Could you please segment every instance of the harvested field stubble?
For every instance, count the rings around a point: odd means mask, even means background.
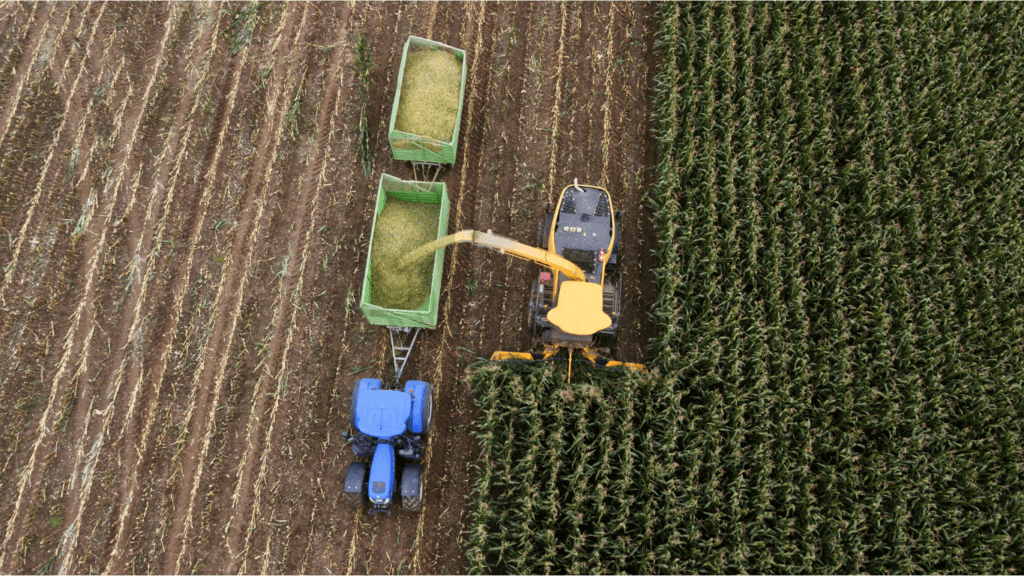
[[[410,50],[407,60],[402,85],[402,93],[395,125],[396,130],[448,143],[452,138],[458,113],[462,67],[455,55],[444,50]]]
[[[371,303],[385,308],[413,310],[422,306],[430,291],[433,259],[425,259],[411,266],[401,265],[402,257],[411,250],[436,238],[441,205],[390,199],[377,219],[373,239],[373,247],[371,255]]]
[[[437,329],[422,331],[403,374],[434,385],[434,421],[422,465],[425,495],[422,513],[402,511],[370,519],[338,498],[353,453],[340,434],[349,428],[351,385],[388,368],[388,331],[368,324],[360,310],[381,171],[396,177],[383,188],[394,198],[439,202],[455,228],[487,230],[519,240],[534,236],[544,182],[574,175],[592,182],[603,165],[635,232],[622,242],[640,260],[637,270],[653,270],[653,233],[632,174],[656,149],[646,129],[646,100],[619,87],[644,85],[654,40],[629,44],[629,38],[652,38],[654,8],[642,3],[345,3],[308,4],[7,3],[0,6],[0,182],[0,352],[0,464],[0,573],[462,573],[468,563],[462,544],[479,447],[467,427],[480,412],[460,381],[471,358],[500,349],[527,350],[533,336],[520,329],[535,266],[483,250],[462,249],[430,260],[431,304],[437,297]],[[395,158],[387,145],[395,85],[409,35],[466,48],[455,127],[444,130],[460,140],[458,160],[422,190],[420,175]],[[556,79],[593,77],[594,61],[615,79],[567,83],[560,104],[522,94],[556,94]],[[631,274],[622,290],[640,301],[624,314],[644,310],[650,281]],[[631,331],[615,345],[635,352],[648,342],[639,321],[623,317]],[[359,74],[359,38],[372,48],[370,83]],[[610,136],[588,119],[607,102]],[[441,148],[445,143],[407,134],[408,147]],[[610,65],[609,28],[623,66]],[[359,124],[364,101],[368,144],[363,147]],[[601,142],[615,142],[601,162]]]

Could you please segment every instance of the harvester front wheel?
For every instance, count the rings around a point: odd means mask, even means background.
[[[421,473],[420,465],[415,464],[407,464],[404,469],[402,475],[401,483],[402,505],[403,509],[412,512],[418,512],[422,510],[424,482]]]
[[[366,487],[368,471],[366,462],[354,462],[349,465],[347,471],[344,486],[344,497],[346,504],[354,508],[359,508],[364,505],[366,498]]]

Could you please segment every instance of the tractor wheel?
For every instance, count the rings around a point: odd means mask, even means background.
[[[548,250],[548,242],[549,234],[554,216],[552,213],[547,213],[540,219],[538,226],[537,246],[544,250]]]
[[[355,423],[356,409],[359,390],[359,385],[357,381],[353,388],[351,400],[350,411],[350,424],[351,428],[355,429]]]
[[[366,462],[354,462],[349,465],[347,471],[344,486],[344,497],[346,504],[354,508],[359,508],[364,505],[366,498],[366,485],[368,473]]]
[[[403,509],[412,512],[418,512],[422,509],[423,497],[423,480],[421,473],[420,466],[416,464],[407,464],[404,469],[402,475],[401,483],[402,505]]]
[[[432,387],[428,384],[426,387],[426,393],[423,401],[422,426],[422,430],[421,435],[426,436],[429,434],[432,422],[433,412]]]

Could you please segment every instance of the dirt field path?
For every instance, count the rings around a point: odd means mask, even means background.
[[[607,187],[624,215],[624,317],[614,356],[635,362],[646,357],[652,233],[642,199],[655,144],[647,137],[653,24],[650,6],[614,3],[416,3],[208,4],[0,4],[0,265],[0,451],[0,570],[7,572],[185,572],[452,573],[466,565],[459,540],[476,453],[472,391],[460,382],[468,364],[497,350],[529,350],[535,345],[526,328],[526,299],[536,266],[478,249],[456,246],[446,255],[440,328],[423,334],[405,372],[435,383],[436,418],[428,447],[425,510],[374,518],[343,506],[340,489],[351,454],[340,435],[347,427],[351,384],[359,377],[382,374],[389,363],[385,329],[367,325],[357,306],[377,182],[382,172],[411,179],[411,166],[392,160],[385,136],[403,44],[410,33],[466,49],[470,73],[457,164],[442,174],[452,202],[449,229],[485,228],[532,244],[543,205],[574,179]],[[360,34],[372,43],[375,68],[369,110],[375,170],[364,177],[355,155],[359,99],[352,52]]]

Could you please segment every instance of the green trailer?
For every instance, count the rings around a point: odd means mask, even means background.
[[[446,235],[449,211],[449,201],[445,184],[440,182],[405,181],[383,173],[379,184],[359,306],[369,323],[373,325],[387,326],[390,331],[396,382],[400,375],[420,329],[434,329],[437,325],[444,255],[444,250],[438,250],[434,255],[429,294],[422,306],[414,310],[387,308],[373,304],[372,299],[371,269],[374,250],[373,240],[380,215],[389,200],[397,200],[437,204],[440,208],[435,239]]]
[[[389,126],[389,140],[394,159],[402,161],[409,161],[415,164],[439,165],[453,165],[456,160],[457,149],[467,76],[467,65],[465,52],[460,49],[422,38],[411,36],[405,42]],[[435,103],[415,100],[403,102],[403,86],[411,53],[443,51],[454,56],[455,61],[461,68],[461,80],[458,84],[457,108],[454,112],[454,126],[450,139],[445,141],[443,137],[430,137],[396,129],[396,122],[399,118],[401,108],[407,111],[412,107],[424,107],[435,106]],[[452,114],[451,106],[455,101],[454,97],[444,111],[437,110],[438,114]]]

